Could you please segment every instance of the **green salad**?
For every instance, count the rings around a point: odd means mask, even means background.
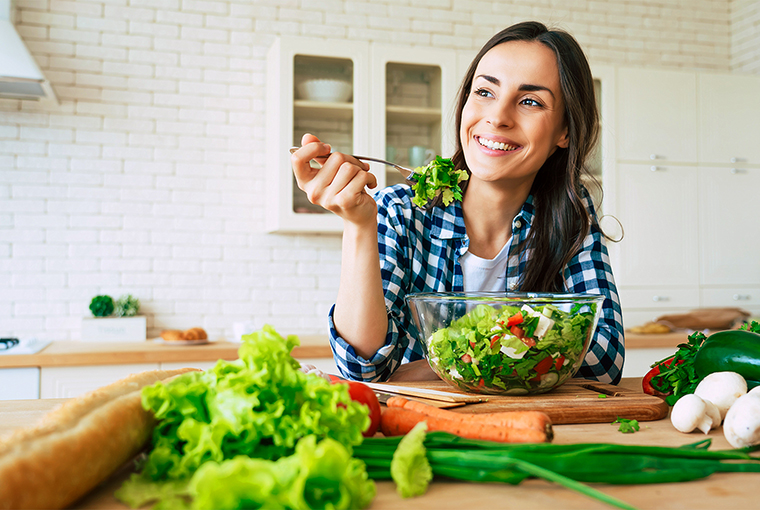
[[[462,191],[459,184],[469,178],[465,170],[456,170],[452,160],[435,156],[437,157],[425,166],[415,168],[411,176],[416,182],[411,186],[414,192],[413,203],[420,207],[424,207],[440,193],[443,205],[447,206],[454,200],[462,200]]]
[[[590,337],[597,304],[575,304],[568,313],[551,304],[532,306],[504,306],[498,309],[486,304],[477,305],[471,312],[432,334],[428,346],[428,356],[440,376],[462,389],[487,393],[525,394],[546,392],[572,376],[580,362],[584,347]]]

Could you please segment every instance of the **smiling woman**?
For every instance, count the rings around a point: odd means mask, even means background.
[[[592,76],[583,51],[573,37],[562,30],[550,30],[538,22],[523,22],[505,29],[488,41],[471,63],[461,87],[456,115],[457,145],[452,160],[456,169],[467,172],[469,179],[462,181],[463,199],[425,211],[412,206],[413,191],[404,185],[391,186],[371,197],[364,189],[376,183],[364,164],[350,156],[332,152],[329,145],[306,133],[301,147],[291,158],[296,180],[312,202],[339,215],[344,221],[342,270],[338,297],[329,317],[331,343],[338,367],[347,378],[374,380],[435,377],[425,362],[422,343],[411,320],[405,298],[411,292],[502,291],[591,293],[604,295],[603,312],[579,375],[615,384],[620,380],[624,350],[620,306],[605,243],[589,194],[580,181],[585,163],[598,137],[598,118]],[[317,158],[323,163],[320,170],[311,169],[308,161]]]

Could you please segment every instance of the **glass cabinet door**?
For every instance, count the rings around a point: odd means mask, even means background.
[[[387,62],[386,67],[386,80],[385,139],[387,159],[410,168],[424,165],[442,152],[441,135],[442,120],[441,109],[441,68],[437,66]],[[403,177],[394,169],[386,169],[386,185],[404,182]]]
[[[303,133],[311,133],[332,146],[333,152],[354,153],[353,140],[353,60],[343,58],[317,57],[299,54],[294,56],[293,68],[294,72],[293,132],[292,146],[300,146]],[[309,202],[304,192],[298,188],[293,176],[293,196],[292,211],[298,214],[312,213],[321,214],[329,214],[326,210]],[[319,167],[318,163],[312,161],[312,166]]]

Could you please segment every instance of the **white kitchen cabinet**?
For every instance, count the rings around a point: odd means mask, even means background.
[[[760,286],[753,287],[745,286],[738,286],[734,287],[707,287],[701,289],[701,302],[704,307],[721,307],[732,306],[743,309],[750,313],[752,317],[760,317]]]
[[[696,167],[660,166],[641,164],[619,164],[617,180],[618,217],[623,226],[624,236],[621,242],[617,264],[614,269],[618,285],[622,287],[651,286],[698,286],[699,264],[698,224],[697,193],[697,171]]]
[[[425,147],[435,154],[452,156],[454,148],[454,131],[452,114],[460,77],[457,71],[452,51],[415,46],[402,50],[397,46],[373,43],[370,47],[370,91],[371,103],[370,115],[371,123],[370,150],[372,155],[384,156],[403,166],[413,166],[408,157],[409,148],[416,145]],[[403,178],[395,169],[388,167],[378,168],[379,187],[403,182]]]
[[[424,47],[404,47],[375,43],[350,42],[299,37],[283,37],[277,39],[269,51],[267,66],[267,201],[266,231],[281,233],[338,233],[342,231],[342,222],[337,216],[309,203],[307,197],[297,186],[291,169],[289,147],[300,145],[301,136],[308,131],[331,145],[334,151],[380,158],[408,164],[408,147],[420,145],[436,154],[449,155],[453,150],[453,140],[446,128],[452,124],[451,106],[459,80],[455,51]],[[334,103],[301,98],[298,86],[305,79],[339,77],[351,83],[352,95],[348,101]],[[379,187],[401,181],[399,173],[382,165],[372,164],[371,171],[377,176]]]
[[[617,159],[627,161],[651,161],[655,164],[676,162],[695,163],[697,159],[697,121],[696,76],[695,72],[636,68],[619,68],[617,73],[616,116]]]
[[[40,398],[40,369],[37,367],[23,367],[19,368],[6,368],[0,369],[0,401],[5,400],[19,400],[36,399]]]
[[[699,169],[700,203],[700,213],[699,217],[702,258],[701,283],[705,285],[760,285],[760,237],[757,233],[757,223],[760,216],[760,200],[757,195],[760,190],[760,168],[725,168],[707,167]]]
[[[150,370],[156,370],[160,367],[158,363],[145,363],[143,364],[85,366],[61,367],[42,367],[40,375],[40,398],[71,398],[107,385],[132,374]]]
[[[729,165],[738,164],[760,165],[760,96],[760,77],[748,75],[700,73],[698,77],[699,128],[699,161],[704,163]]]
[[[291,169],[289,148],[300,145],[301,134],[310,132],[333,146],[332,150],[363,155],[368,149],[369,101],[368,44],[359,41],[345,42],[299,37],[277,38],[267,54],[267,198],[266,229],[271,232],[340,232],[343,226],[340,218],[309,203],[305,195],[297,186]],[[340,78],[351,84],[351,94],[347,101],[320,101],[303,98],[295,90],[306,79]]]
[[[632,349],[626,349],[625,361],[624,363],[622,377],[642,377],[651,369],[651,365],[658,361],[674,354],[678,350],[674,347],[666,348],[654,348]]]

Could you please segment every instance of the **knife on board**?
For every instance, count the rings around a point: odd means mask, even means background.
[[[465,406],[466,402],[445,402],[423,398],[419,398],[410,396],[404,396],[407,400],[412,400],[426,404],[437,408],[446,409]],[[401,396],[398,394],[389,393],[377,390],[373,390],[379,402],[383,404],[386,404],[389,398]]]
[[[389,384],[365,382],[365,384],[375,391],[379,391],[396,395],[416,397],[425,399],[451,403],[474,403],[487,401],[487,398],[475,395],[468,395],[421,388],[401,386],[393,384]]]

